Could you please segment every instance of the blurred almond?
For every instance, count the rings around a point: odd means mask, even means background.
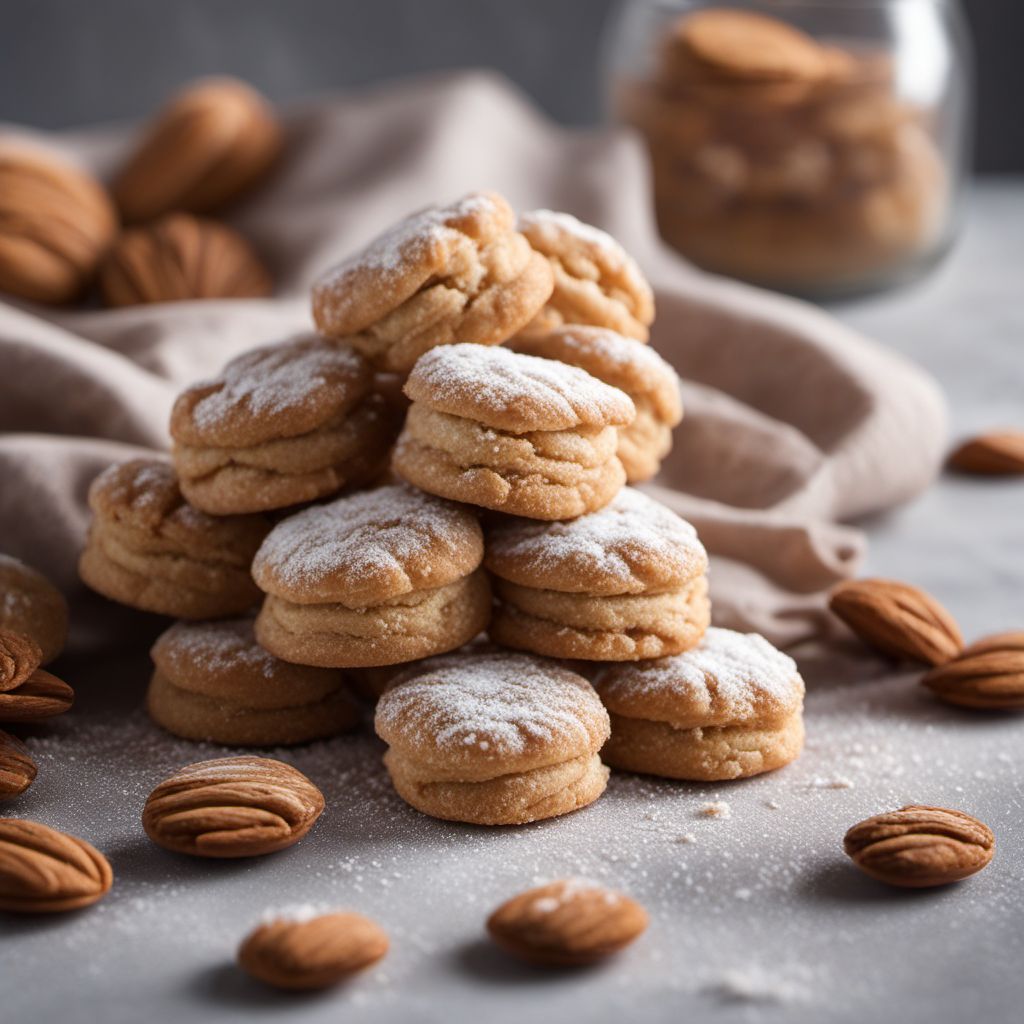
[[[935,599],[920,589],[908,584],[882,579],[863,579],[840,584],[830,593],[830,609],[866,644],[885,654],[933,665],[942,664],[957,656],[963,648],[963,639],[956,621]]]
[[[1002,710],[1024,709],[1024,631],[998,634],[983,639],[968,647],[956,658],[931,670],[924,676],[922,683],[943,701],[955,705],[972,708]]]
[[[30,638],[12,631],[0,629],[0,692],[8,691],[19,686],[33,674],[41,663],[42,652],[38,644]]]
[[[265,176],[281,152],[281,131],[275,115],[266,100],[246,83],[232,78],[223,77],[198,80],[183,88],[160,112],[115,179],[113,193],[126,222],[142,222],[175,210],[202,213],[215,211],[245,193]]]
[[[268,272],[247,241],[233,229],[214,221],[198,219],[188,214],[171,214],[148,226],[128,230],[120,236],[104,261],[100,271],[100,287],[106,304],[114,307],[199,299],[262,297],[271,294],[272,284]]]
[[[951,467],[965,473],[984,475],[1024,475],[1024,430],[1006,430],[986,433],[966,441],[951,454],[948,461]]]
[[[263,855],[291,846],[305,836],[324,809],[323,795],[303,773],[280,761],[259,757],[243,756],[199,762],[185,767],[155,788],[145,804],[141,822],[148,836],[159,845],[176,852],[215,858],[231,858]]]
[[[39,303],[63,304],[83,294],[116,230],[116,215],[106,191],[87,173],[47,150],[12,139],[0,139],[0,290]]]
[[[0,910],[11,912],[46,913],[74,910],[95,903],[111,889],[113,877],[109,863],[99,851],[83,840],[29,820],[0,818]]]
[[[488,919],[487,928],[494,941],[508,952],[539,966],[574,966],[592,963],[613,954],[633,942],[647,927],[648,917],[643,908],[629,897],[585,880],[569,879],[557,881],[525,892],[501,905]]]
[[[37,766],[25,747],[20,741],[6,732],[0,731],[0,801],[11,800],[26,791],[35,779],[37,772]]]
[[[13,722],[34,721],[62,714],[70,710],[74,701],[74,691],[66,683],[44,670],[38,668],[27,680],[13,690],[0,693],[0,722]]]
[[[243,942],[238,953],[238,963],[247,973],[268,984],[285,989],[321,989],[337,983],[380,960],[388,952],[389,942],[386,934],[376,923],[359,914],[338,912],[297,919],[273,918],[257,927]]]

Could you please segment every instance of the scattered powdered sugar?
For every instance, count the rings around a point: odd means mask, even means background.
[[[698,814],[703,817],[719,819],[727,819],[731,817],[731,807],[728,802],[719,800],[703,802],[698,811]]]
[[[451,408],[457,415],[462,407],[469,406],[463,414],[501,428],[509,417],[531,419],[530,429],[556,430],[578,425],[624,425],[632,420],[636,410],[631,399],[621,391],[597,379],[582,369],[559,361],[517,353],[503,347],[461,343],[435,347],[420,357],[411,374],[408,386],[413,397],[428,404]]]
[[[379,700],[376,715],[378,734],[392,736],[410,732],[431,739],[438,749],[453,751],[471,745],[491,752],[495,757],[522,754],[530,744],[566,742],[589,744],[588,719],[605,717],[604,709],[590,685],[554,665],[526,655],[499,653],[433,658],[422,671],[400,681]]]
[[[543,887],[547,891],[531,900],[530,907],[538,913],[549,914],[573,902],[581,896],[598,895],[607,906],[614,906],[621,902],[621,895],[598,882],[588,878],[572,877],[555,882]]]
[[[488,533],[488,565],[500,576],[508,562],[516,563],[516,575],[541,577],[551,589],[561,589],[554,581],[562,579],[565,587],[574,587],[580,576],[601,576],[619,590],[643,589],[647,578],[636,579],[638,568],[646,578],[653,570],[684,582],[705,570],[708,558],[693,526],[666,507],[636,489],[624,487],[607,507],[567,522],[540,522],[518,519],[501,524]]]
[[[239,668],[271,678],[280,661],[256,643],[252,618],[203,622],[177,622],[160,636],[154,648],[154,656],[159,658],[163,655],[172,660],[183,660],[212,674],[234,671]]]
[[[724,1002],[763,1004],[783,1004],[809,1001],[812,997],[813,972],[807,965],[799,965],[795,968],[785,968],[781,965],[776,964],[769,968],[758,965],[728,969],[703,987],[702,991]]]
[[[329,912],[323,906],[310,903],[287,904],[280,908],[271,908],[264,911],[260,917],[260,924],[269,924],[280,921],[290,923],[307,923]]]
[[[522,213],[519,218],[519,229],[530,236],[532,241],[550,233],[567,234],[598,247],[605,255],[608,260],[617,263],[633,262],[619,243],[609,234],[601,229],[583,222],[571,214],[544,209],[539,209]]]

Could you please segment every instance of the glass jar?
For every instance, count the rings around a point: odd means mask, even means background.
[[[970,52],[966,29],[956,0],[733,0],[625,0],[609,24],[606,39],[606,73],[611,116],[641,132],[650,154],[657,221],[663,238],[700,267],[788,291],[822,298],[867,291],[918,276],[941,257],[953,238],[969,143]]]

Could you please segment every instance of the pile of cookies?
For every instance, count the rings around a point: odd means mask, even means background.
[[[663,236],[684,254],[709,269],[788,289],[839,287],[872,280],[932,250],[941,239],[949,206],[947,174],[933,136],[935,112],[908,103],[900,97],[890,56],[821,42],[786,22],[748,11],[717,8],[692,12],[666,25],[644,77],[619,81],[615,99],[618,116],[641,131],[651,154],[658,225]]]
[[[117,602],[178,619],[157,641],[147,707],[155,722],[179,736],[236,745],[267,746],[304,742],[352,728],[359,718],[350,690],[379,697],[375,722],[395,789],[409,804],[435,817],[484,824],[522,823],[574,811],[602,795],[610,766],[680,779],[733,779],[784,766],[801,750],[803,685],[795,664],[761,638],[710,628],[706,553],[692,526],[633,486],[655,475],[682,414],[677,375],[645,342],[655,312],[651,290],[636,264],[610,236],[565,214],[542,210],[518,216],[497,193],[478,193],[413,214],[315,283],[312,298],[317,331],[253,349],[178,397],[171,416],[172,462],[146,458],[111,467],[94,480],[89,499],[94,516],[79,569],[86,584]]]

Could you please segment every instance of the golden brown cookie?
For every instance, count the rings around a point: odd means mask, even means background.
[[[492,524],[487,535],[485,566],[494,575],[497,604],[489,634],[496,643],[553,657],[589,660],[629,661],[678,653],[697,645],[711,618],[706,579],[707,557],[692,525],[639,491],[626,488],[604,509],[568,522],[539,523],[524,519],[509,519]]]
[[[0,553],[0,628],[30,638],[41,650],[41,664],[48,664],[60,654],[67,639],[69,611],[65,598],[41,573],[12,556]]]
[[[590,684],[579,675],[544,659],[504,652],[489,654],[460,654],[432,659],[400,676],[378,702],[375,720],[376,733],[390,745],[384,760],[398,794],[412,806],[436,818],[488,825],[521,824],[571,812],[595,801],[605,789],[608,772],[597,755],[608,735],[608,717]]]
[[[625,483],[625,473],[617,456],[618,436],[616,428],[631,423],[636,412],[629,397],[574,366],[500,349],[466,344],[435,349],[421,358],[406,383],[405,392],[413,401],[391,462],[396,472],[417,486],[432,493],[487,508],[539,519],[569,519],[604,506]]]
[[[170,430],[175,442],[173,457],[184,495],[193,506],[214,515],[264,511],[308,502],[337,492],[346,486],[365,482],[383,471],[397,428],[397,414],[374,389],[374,376],[366,360],[351,346],[312,335],[301,335],[286,342],[260,347],[231,360],[217,378],[196,384],[179,396],[172,411]]]
[[[258,642],[281,659],[299,664],[332,667],[363,667],[399,664],[457,648],[487,627],[491,610],[490,588],[481,564],[483,549],[482,532],[473,511],[402,485],[391,485],[341,498],[303,511],[280,522],[265,540],[253,563],[253,577],[267,595],[255,626]]]
[[[282,147],[281,129],[267,101],[246,83],[226,76],[196,80],[173,97],[158,115],[113,181],[112,192],[126,222],[146,221],[176,209],[202,214],[222,207],[260,183],[278,157]]]
[[[227,225],[181,213],[163,216],[153,224],[128,230],[120,235],[102,263],[99,275],[99,287],[106,305],[114,307],[201,299],[265,297],[272,292],[272,283],[269,273],[246,239]]]
[[[554,290],[545,307],[525,329],[527,333],[543,333],[566,324],[587,324],[606,327],[633,338],[646,342],[655,313],[653,292],[636,263],[610,235],[567,214],[542,209],[523,214],[517,225],[532,247],[549,259],[554,275]]]
[[[85,290],[116,231],[116,214],[104,188],[87,173],[63,160],[59,155],[20,140],[4,139],[0,141],[0,290],[31,301],[58,304],[77,298]]]
[[[757,634],[745,634],[711,627],[698,647],[676,656],[633,664],[609,666],[594,683],[611,717],[612,735],[602,755],[615,768],[679,779],[714,781],[746,777],[779,768],[795,759],[802,749],[804,733],[802,715],[804,684],[795,662]]]
[[[252,607],[261,596],[249,573],[251,561],[270,526],[262,516],[230,516],[214,518],[190,506],[183,497],[171,464],[157,459],[137,459],[109,467],[94,480],[89,492],[89,504],[94,516],[79,563],[80,576],[88,586],[111,599],[141,610],[188,619],[219,618],[238,614]]]
[[[339,670],[293,665],[276,658],[256,643],[251,618],[197,623],[178,622],[159,637],[151,651],[155,669],[147,696],[147,708],[152,719],[171,733],[187,739],[243,746],[272,746],[297,744],[332,736],[356,726],[360,714]]]
[[[672,430],[681,421],[683,413],[679,378],[672,366],[652,349],[609,329],[589,326],[567,326],[545,334],[519,336],[509,344],[515,351],[560,361],[579,367],[598,379],[626,393],[633,401],[637,415],[632,423],[620,429],[617,454],[625,470],[628,483],[636,483],[654,477],[672,446]]]
[[[313,316],[321,333],[350,341],[382,370],[407,373],[421,354],[436,346],[464,342],[490,346],[504,341],[528,324],[552,293],[552,274],[548,264],[515,229],[515,215],[505,200],[494,192],[471,193],[451,205],[430,207],[406,218],[355,256],[326,272],[313,287]]]

